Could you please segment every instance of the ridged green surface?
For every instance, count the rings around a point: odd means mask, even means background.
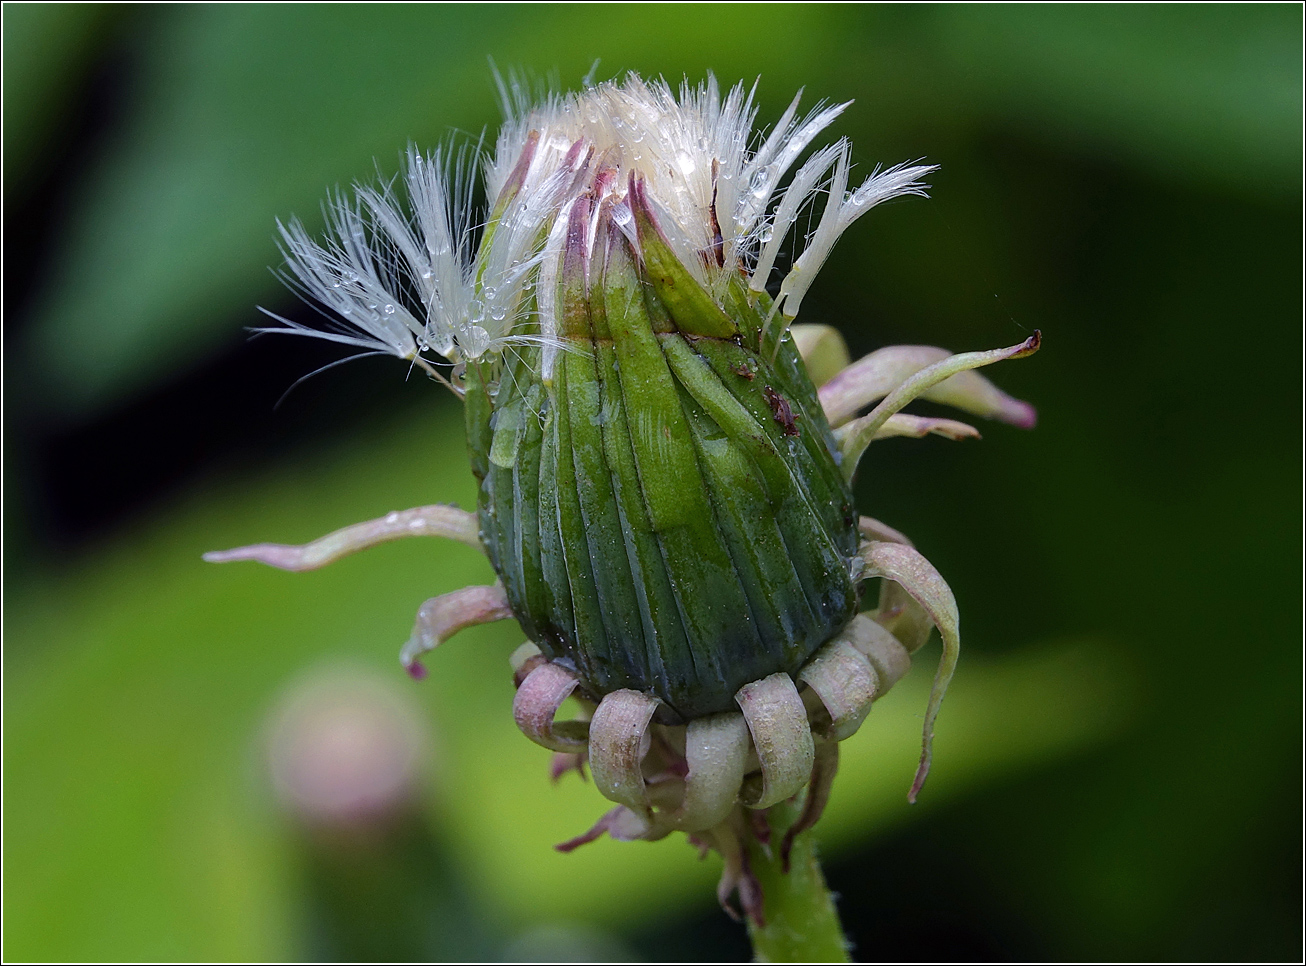
[[[744,684],[780,670],[792,672],[846,623],[856,609],[857,588],[849,570],[857,542],[852,497],[835,463],[836,448],[809,379],[789,337],[762,345],[760,336],[767,300],[754,307],[739,284],[728,300],[735,338],[686,334],[696,321],[685,312],[708,293],[686,297],[687,275],[656,280],[643,279],[623,241],[612,244],[589,295],[564,288],[562,329],[569,348],[556,354],[547,384],[541,349],[529,347],[494,368],[484,365],[468,373],[468,418],[473,467],[481,483],[479,506],[483,540],[523,629],[549,657],[572,663],[593,698],[623,687],[653,693],[667,703],[667,716],[686,719],[734,707],[733,694]],[[773,406],[779,396],[794,414],[789,427]]]

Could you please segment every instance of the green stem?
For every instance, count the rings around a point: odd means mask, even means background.
[[[763,891],[765,925],[759,927],[750,921],[748,930],[757,962],[850,962],[848,943],[843,933],[832,896],[825,881],[817,856],[812,830],[805,831],[795,838],[790,855],[790,870],[784,872],[780,853],[785,834],[801,814],[801,804],[790,801],[778,804],[767,810],[771,831],[771,848],[765,849],[754,840],[747,845],[751,869]]]

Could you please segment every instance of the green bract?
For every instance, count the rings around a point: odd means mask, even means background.
[[[810,380],[784,325],[766,325],[771,300],[750,292],[742,272],[729,282],[724,312],[664,244],[652,213],[636,202],[637,247],[610,221],[601,223],[592,256],[579,246],[563,260],[557,347],[527,345],[501,361],[468,363],[466,386],[468,436],[474,472],[481,481],[479,508],[482,538],[519,623],[546,656],[574,666],[591,698],[623,687],[651,693],[664,701],[669,721],[730,709],[741,685],[777,671],[793,673],[853,616],[857,601],[857,518],[834,439]],[[537,314],[522,328],[539,333]]]

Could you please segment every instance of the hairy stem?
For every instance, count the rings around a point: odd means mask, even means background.
[[[769,847],[752,840],[748,846],[750,868],[761,886],[764,899],[764,926],[749,922],[749,933],[757,962],[850,962],[848,944],[841,927],[832,895],[827,886],[817,857],[815,841],[810,829],[796,836],[789,854],[789,870],[785,870],[780,847],[788,830],[801,816],[801,803],[790,800],[771,807],[767,812],[771,833]]]

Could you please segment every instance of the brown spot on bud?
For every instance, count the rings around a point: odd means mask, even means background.
[[[772,410],[775,420],[783,427],[785,436],[799,436],[799,431],[791,407],[787,400],[770,386],[765,386],[763,395]]]

